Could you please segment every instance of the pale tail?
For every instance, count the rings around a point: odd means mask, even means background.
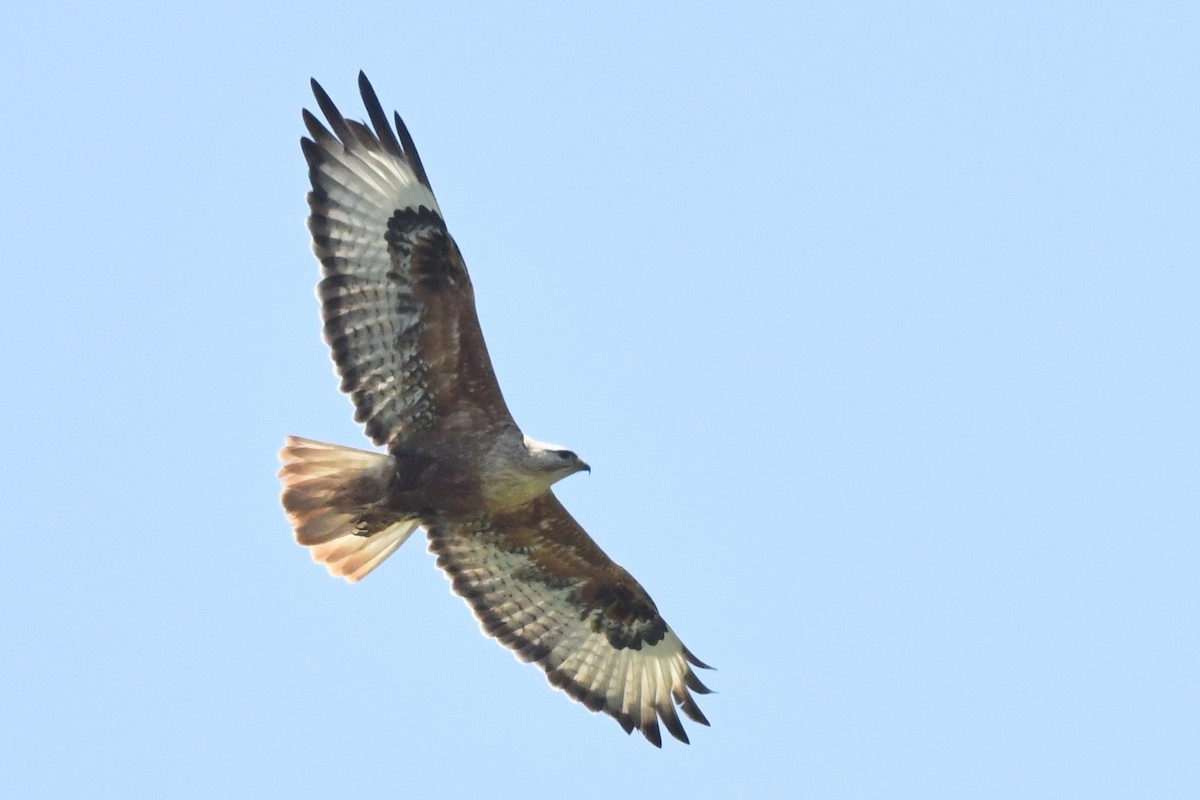
[[[394,460],[388,455],[294,437],[287,437],[280,458],[283,464],[279,474],[284,486],[282,502],[295,532],[297,542],[309,548],[314,560],[325,565],[333,575],[355,582],[364,577],[401,546],[420,524],[419,520],[405,517],[384,508],[379,504],[394,471]]]

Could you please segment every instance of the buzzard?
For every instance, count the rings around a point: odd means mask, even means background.
[[[355,583],[373,570],[422,527],[439,566],[475,613],[484,632],[545,671],[550,683],[591,710],[611,714],[628,734],[635,728],[661,748],[660,720],[676,739],[689,742],[675,706],[693,721],[709,725],[690,693],[708,693],[692,668],[708,668],[681,643],[640,584],[602,551],[551,492],[552,483],[589,468],[574,452],[524,436],[508,410],[492,367],[476,315],[472,286],[462,255],[448,230],[411,136],[397,113],[392,127],[365,75],[359,74],[359,87],[371,125],[344,118],[315,79],[311,86],[325,123],[305,109],[303,117],[309,136],[300,140],[311,182],[309,228],[322,276],[318,289],[324,331],[338,374],[368,437],[384,454],[288,436],[281,454],[282,502],[299,542],[334,575]]]

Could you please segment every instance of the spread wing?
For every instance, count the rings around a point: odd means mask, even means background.
[[[349,394],[355,407],[355,417],[375,444],[392,444],[423,429],[458,425],[474,428],[512,420],[497,383],[477,319],[472,286],[462,256],[448,232],[412,139],[398,114],[392,129],[365,74],[359,73],[359,86],[372,126],[345,119],[315,79],[311,87],[329,128],[306,109],[303,118],[311,138],[301,140],[311,182],[309,227],[323,276],[318,288],[326,341],[330,346],[343,391]]]
[[[708,693],[691,666],[706,668],[683,644],[662,618],[652,600],[636,580],[602,551],[550,492],[528,505],[511,512],[483,517],[469,524],[429,524],[430,550],[438,555],[438,565],[450,576],[455,591],[471,605],[484,631],[514,651],[520,660],[536,662],[546,673],[550,683],[594,711],[603,711],[615,718],[628,734],[636,727],[656,746],[661,746],[659,719],[678,740],[689,741],[676,711],[676,704],[691,720],[709,725],[689,692]]]

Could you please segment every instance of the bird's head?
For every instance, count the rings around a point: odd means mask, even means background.
[[[526,436],[525,443],[531,465],[538,471],[551,477],[551,482],[555,482],[572,474],[583,471],[590,472],[590,467],[572,451],[560,446],[536,441]]]

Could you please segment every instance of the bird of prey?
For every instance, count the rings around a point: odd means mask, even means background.
[[[525,436],[510,414],[498,384],[477,319],[472,285],[462,256],[447,227],[410,134],[397,113],[392,127],[365,75],[359,74],[359,88],[371,124],[345,119],[315,79],[311,86],[325,122],[303,110],[308,136],[300,140],[311,180],[308,226],[322,275],[318,288],[324,332],[338,374],[368,437],[384,454],[288,436],[281,454],[282,501],[298,542],[334,575],[356,582],[371,572],[421,527],[456,593],[470,605],[485,632],[545,672],[550,683],[593,711],[611,714],[628,734],[635,728],[661,748],[660,720],[676,739],[689,742],[675,707],[695,722],[709,725],[690,693],[708,693],[692,668],[708,668],[683,645],[641,585],[602,551],[551,492],[551,484],[590,467],[572,451]]]

